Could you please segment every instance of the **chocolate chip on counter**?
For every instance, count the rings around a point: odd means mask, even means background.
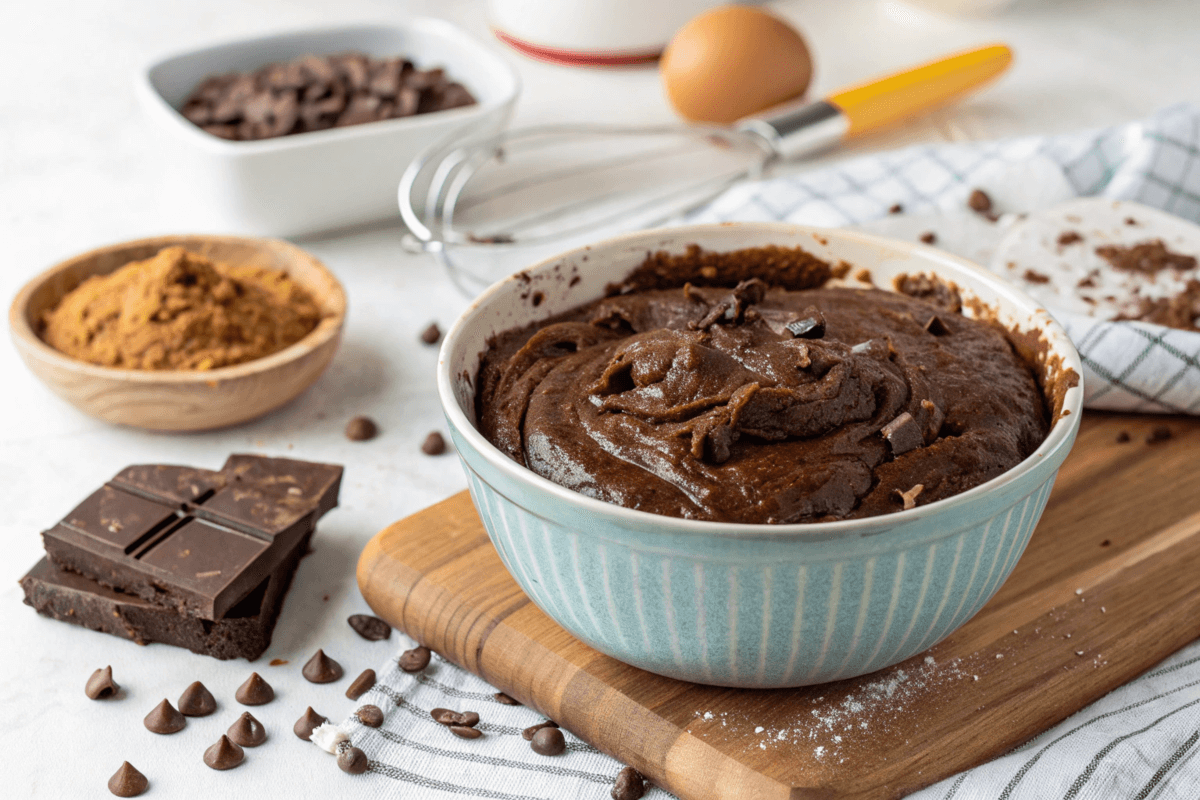
[[[636,770],[631,767],[625,767],[617,776],[610,794],[613,800],[639,800],[646,794],[645,778]]]
[[[177,732],[186,726],[186,717],[174,707],[164,698],[161,703],[144,717],[144,726],[153,733],[165,735]]]
[[[351,628],[363,638],[372,641],[379,641],[390,638],[391,628],[384,620],[374,616],[362,614],[356,614],[348,617],[347,621]]]
[[[903,213],[903,208],[902,204],[897,202],[890,206],[888,210],[889,214],[895,215]]]
[[[924,330],[935,336],[941,336],[948,335],[949,331],[945,324],[938,315],[932,315],[924,325]]]
[[[340,751],[337,756],[337,766],[344,772],[351,774],[361,774],[367,771],[369,767],[369,761],[364,751],[354,746],[350,746]]]
[[[255,747],[260,745],[266,740],[267,736],[264,726],[249,712],[244,712],[227,731],[227,736],[236,744],[243,747]]]
[[[195,681],[185,689],[178,701],[178,709],[183,715],[193,717],[203,717],[211,714],[216,710],[217,705],[214,697],[201,682]]]
[[[920,234],[919,239],[922,243],[929,244],[933,244],[937,242],[937,237],[935,233],[931,231],[927,231]]]
[[[431,651],[427,648],[423,646],[419,646],[413,649],[405,651],[400,657],[398,661],[398,666],[404,671],[410,673],[419,672],[427,667],[431,659]]]
[[[217,770],[227,770],[239,766],[244,760],[245,755],[242,747],[230,740],[229,736],[223,735],[205,751],[203,758],[204,763],[211,768]]]
[[[355,679],[347,689],[345,694],[348,699],[356,700],[372,688],[375,684],[377,679],[374,669],[366,669]]]
[[[107,699],[116,695],[120,688],[113,679],[111,665],[95,670],[89,678],[85,686],[85,693],[88,698],[94,700]]]
[[[257,672],[253,672],[249,678],[238,688],[235,694],[236,700],[243,705],[254,706],[263,705],[273,700],[275,695],[272,688]]]
[[[516,706],[523,705],[520,702],[503,692],[496,692],[493,696],[497,702],[505,705]]]
[[[1172,438],[1172,431],[1167,425],[1157,425],[1151,431],[1145,440],[1149,444],[1157,444],[1168,440]]]
[[[1123,430],[1118,433],[1116,440],[1117,443],[1126,443],[1131,441],[1131,437],[1128,431]]]
[[[302,674],[309,682],[321,684],[333,682],[341,678],[345,672],[339,663],[325,654],[322,648],[317,651],[302,669]]]
[[[441,338],[441,332],[437,323],[431,323],[420,335],[421,341],[426,344],[431,345],[438,343]]]
[[[544,727],[536,732],[531,739],[531,748],[540,755],[553,756],[562,754],[566,748],[565,738],[558,727]]]
[[[977,213],[984,214],[992,210],[993,204],[989,195],[981,189],[975,189],[970,194],[967,201],[968,207]]]
[[[450,732],[461,738],[468,739],[476,739],[483,736],[483,732],[473,727],[457,725],[451,725],[449,728]]]
[[[378,432],[378,428],[373,420],[365,416],[356,416],[349,421],[346,426],[344,431],[346,438],[352,441],[366,441],[375,438]]]
[[[882,428],[880,432],[889,443],[893,455],[898,456],[924,445],[924,438],[919,425],[909,412],[903,412]]]
[[[311,736],[314,729],[327,722],[327,718],[319,714],[310,706],[294,725],[293,730],[297,737],[306,740],[311,740]]]
[[[547,728],[557,728],[559,727],[557,723],[551,720],[547,720],[543,722],[529,727],[522,731],[522,736],[526,741],[531,741],[536,733],[541,730]]]
[[[446,449],[446,444],[441,432],[434,431],[429,434],[421,445],[421,451],[427,455],[434,456],[443,454]]]
[[[355,715],[362,724],[368,727],[375,728],[380,728],[384,720],[384,716],[382,710],[377,706],[368,704],[360,707],[356,710]]]
[[[473,727],[477,725],[479,721],[479,715],[475,712],[470,711],[464,712],[457,712],[449,709],[441,708],[435,708],[430,711],[430,716],[437,722],[443,725],[450,726],[460,726]]]
[[[815,306],[809,306],[802,312],[802,317],[787,324],[785,328],[794,338],[819,339],[824,337],[826,330],[826,321],[824,316]]]
[[[149,785],[148,779],[126,760],[121,766],[110,778],[107,784],[108,789],[113,795],[124,798],[136,797],[144,793]]]

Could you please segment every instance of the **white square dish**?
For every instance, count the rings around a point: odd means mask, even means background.
[[[139,75],[136,90],[148,115],[163,129],[169,175],[191,228],[260,236],[293,236],[315,233],[393,217],[396,213],[396,188],[405,166],[422,148],[455,135],[500,130],[508,121],[520,89],[514,69],[459,28],[442,20],[420,18],[394,25],[374,24],[300,31],[253,38],[198,49],[158,59]],[[312,54],[323,55],[356,50],[376,57],[402,56],[423,69],[443,67],[451,80],[463,83],[477,99],[477,105],[395,119],[253,141],[229,141],[207,133],[182,116],[178,110],[191,91],[208,75],[254,70],[266,64]]]

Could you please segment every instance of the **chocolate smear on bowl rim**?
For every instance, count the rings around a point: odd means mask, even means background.
[[[358,708],[354,713],[360,723],[368,727],[374,728],[378,728],[382,726],[384,719],[384,715],[382,711],[378,706],[371,704],[367,704]]]
[[[389,638],[392,629],[385,621],[375,616],[363,614],[354,614],[347,618],[348,625],[360,636],[370,641],[381,641]]]
[[[322,684],[337,681],[344,675],[343,669],[339,663],[324,653],[323,649],[318,649],[302,669],[302,674],[305,679],[312,683]]]
[[[559,728],[546,726],[535,732],[530,741],[531,750],[541,755],[550,756],[561,755],[566,749],[565,737]]]
[[[369,668],[361,673],[346,689],[345,696],[349,699],[356,700],[376,685],[377,676],[374,670]]]
[[[157,706],[148,713],[144,719],[144,725],[146,729],[156,734],[165,735],[176,733],[186,727],[186,717],[164,698]]]
[[[293,727],[293,731],[297,737],[306,740],[311,740],[312,731],[318,727],[328,722],[327,718],[315,712],[313,708],[309,705],[304,713],[296,722]]]
[[[429,665],[432,653],[429,648],[423,646],[419,646],[402,653],[398,660],[398,665],[403,672],[411,673],[415,673],[424,669]]]
[[[107,666],[94,671],[85,684],[85,693],[88,698],[94,700],[108,699],[116,696],[120,689],[119,685],[114,681],[111,666]]]
[[[107,783],[110,793],[118,797],[127,798],[135,797],[144,793],[149,788],[149,781],[144,775],[126,760],[110,778]]]
[[[216,711],[217,703],[210,691],[199,681],[195,681],[187,687],[181,695],[177,704],[178,709],[183,715],[191,717],[202,717],[210,715]]]
[[[239,703],[249,706],[258,706],[271,702],[275,696],[273,689],[257,672],[252,672],[248,679],[236,690],[235,698]]]
[[[267,738],[265,727],[249,712],[243,712],[239,718],[231,725],[226,734],[234,743],[242,747],[256,747],[262,744]]]
[[[344,772],[355,775],[365,773],[369,768],[369,760],[364,752],[360,748],[353,746],[338,750],[337,759],[337,766]]]
[[[203,762],[212,769],[221,771],[235,768],[244,762],[245,754],[243,748],[234,742],[226,735],[222,734],[218,740],[205,751],[203,758]]]

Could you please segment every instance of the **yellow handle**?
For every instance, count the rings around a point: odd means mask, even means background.
[[[844,112],[851,124],[846,136],[855,136],[902,120],[921,112],[950,102],[981,86],[1003,72],[1012,61],[1012,51],[1006,45],[993,45],[967,51],[930,62],[908,70],[844,89],[825,98]]]

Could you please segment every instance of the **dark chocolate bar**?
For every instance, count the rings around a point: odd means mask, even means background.
[[[141,645],[158,641],[224,660],[241,657],[251,660],[258,658],[270,644],[272,633],[286,593],[309,538],[305,536],[300,547],[287,558],[272,575],[229,611],[223,619],[211,622],[180,614],[173,610],[103,586],[83,576],[58,568],[47,558],[41,559],[20,582],[25,594],[25,602],[42,615],[135,641]]]
[[[286,562],[315,527],[317,519],[336,505],[342,471],[340,466],[252,455],[231,455],[220,472],[165,465],[143,465],[126,468],[80,504],[58,524],[42,534],[47,554],[56,566],[75,572],[108,588],[206,620],[220,620]]]

